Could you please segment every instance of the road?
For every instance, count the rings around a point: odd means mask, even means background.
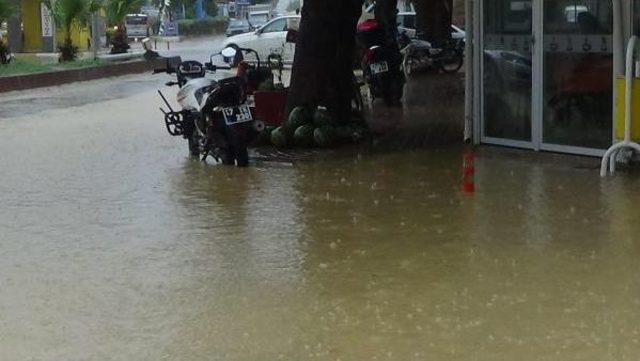
[[[290,164],[259,162],[246,169],[205,164],[189,158],[183,140],[169,137],[163,128],[156,91],[166,79],[145,74],[0,95],[0,361],[115,360],[245,361],[264,360],[634,360],[640,352],[639,224],[637,175],[622,173],[606,182],[599,179],[596,160],[482,148],[477,155],[475,197],[459,194],[461,148],[454,147],[347,149]]]

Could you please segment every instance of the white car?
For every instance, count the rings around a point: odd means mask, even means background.
[[[222,47],[236,46],[242,48],[249,48],[257,51],[261,59],[264,60],[271,54],[275,53],[281,55],[285,63],[292,63],[295,52],[295,44],[285,42],[289,30],[298,30],[300,22],[300,15],[292,15],[275,18],[253,32],[232,36],[226,39]],[[249,55],[246,60],[251,60]]]

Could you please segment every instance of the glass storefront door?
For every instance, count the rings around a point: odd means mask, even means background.
[[[483,0],[483,32],[482,63],[483,75],[482,80],[483,142],[503,144],[531,142],[532,138],[532,44],[532,0]]]
[[[544,62],[542,143],[554,145],[600,149],[608,148],[612,142],[613,58],[612,40],[613,20],[612,2],[603,0],[544,0],[544,26]]]
[[[612,41],[613,17],[612,2],[608,0],[482,0],[482,17],[481,142],[572,153],[595,154],[611,145],[612,138],[613,74],[613,46]]]

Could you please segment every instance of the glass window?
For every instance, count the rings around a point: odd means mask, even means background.
[[[612,44],[612,1],[581,0],[545,1],[544,6],[544,77],[543,142],[550,144],[606,149],[611,143],[612,133],[612,83],[613,67]]]
[[[262,33],[266,33],[277,32],[287,31],[287,23],[286,19],[278,19],[267,25],[262,29]]]
[[[519,0],[506,1],[502,0],[485,0],[483,19],[484,23],[483,76],[484,97],[483,101],[484,119],[484,133],[486,137],[523,141],[531,141],[531,118],[532,62],[532,35],[531,31],[532,21],[531,2]]]

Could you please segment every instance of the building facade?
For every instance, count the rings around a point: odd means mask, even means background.
[[[475,142],[540,150],[599,156],[615,141],[615,86],[617,79],[623,75],[626,44],[630,36],[639,29],[640,0],[476,0],[469,6],[473,11],[473,27],[467,27],[473,34],[472,85],[468,103],[468,122]]]
[[[63,36],[60,32],[56,30],[54,22],[50,12],[39,0],[15,0],[15,5],[18,10],[17,15],[12,18],[8,21],[8,36],[9,44],[13,52],[22,53],[53,53],[57,52],[57,43],[62,40]],[[90,33],[88,29],[75,29],[72,35],[72,39],[75,45],[81,50],[85,50],[89,48],[90,42]]]

